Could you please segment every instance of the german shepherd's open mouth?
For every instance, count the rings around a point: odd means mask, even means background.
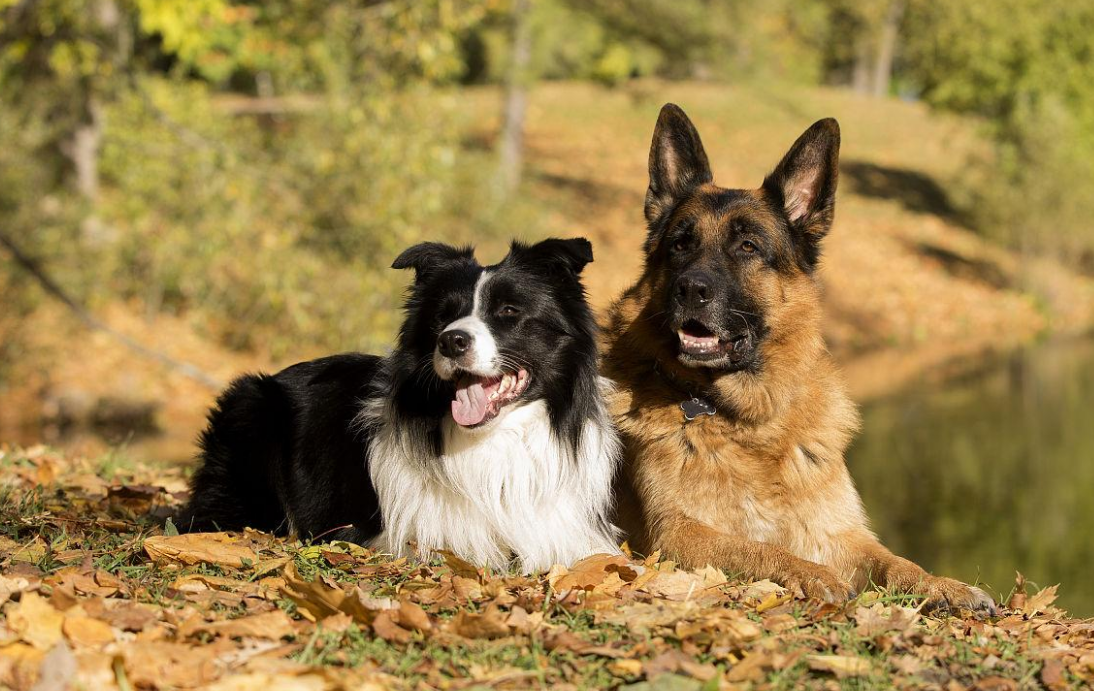
[[[677,331],[681,360],[705,364],[728,359],[731,364],[740,364],[754,353],[754,340],[750,330],[732,335],[720,335],[701,321],[696,319],[687,319]]]

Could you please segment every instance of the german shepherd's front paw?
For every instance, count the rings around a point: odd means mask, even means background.
[[[808,567],[797,569],[795,573],[782,579],[782,585],[797,595],[805,598],[821,600],[827,603],[840,604],[852,598],[857,594],[851,584],[837,576],[835,572],[826,567],[819,565],[811,565]]]
[[[926,610],[958,610],[962,609],[989,616],[995,616],[999,613],[996,604],[988,594],[979,588],[951,578],[930,576],[917,590],[926,596]]]

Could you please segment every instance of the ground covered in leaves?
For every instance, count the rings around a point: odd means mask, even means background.
[[[482,572],[448,554],[424,566],[386,558],[352,544],[286,540],[255,532],[178,535],[168,518],[186,496],[182,471],[133,466],[110,456],[99,459],[67,458],[43,448],[0,450],[0,689],[260,689],[264,691],[387,688],[625,688],[658,690],[822,688],[1051,689],[1083,688],[1094,681],[1094,622],[1072,619],[1054,606],[1055,586],[1028,594],[1021,579],[997,619],[925,615],[915,598],[872,591],[841,607],[800,600],[771,582],[738,583],[713,568],[686,572],[663,560],[601,556],[533,577]]]

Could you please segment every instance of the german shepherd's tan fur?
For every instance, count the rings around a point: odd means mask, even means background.
[[[860,422],[821,336],[821,296],[815,273],[821,240],[831,227],[838,170],[839,127],[834,120],[821,120],[806,132],[758,190],[729,190],[715,186],[698,133],[681,109],[670,104],[661,111],[651,149],[646,214],[649,225],[644,272],[611,308],[606,333],[605,374],[617,383],[612,411],[625,442],[625,469],[618,484],[619,521],[636,551],[658,550],[688,566],[712,565],[749,578],[769,578],[809,596],[838,601],[872,584],[926,596],[931,605],[993,610],[995,604],[983,591],[952,579],[937,577],[884,548],[869,529],[863,507],[844,462],[844,452]],[[694,395],[710,403],[718,412],[687,421],[680,404]]]

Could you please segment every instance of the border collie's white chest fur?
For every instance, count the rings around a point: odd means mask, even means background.
[[[509,410],[483,430],[464,429],[447,417],[443,423],[443,454],[436,458],[421,454],[420,445],[407,438],[389,410],[371,410],[375,425],[369,452],[371,477],[380,502],[384,531],[373,540],[373,547],[399,556],[412,556],[412,542],[417,544],[417,555],[427,559],[434,549],[448,549],[479,565],[505,570],[513,560],[523,572],[545,570],[557,563],[568,565],[593,553],[618,551],[617,537],[607,516],[619,443],[605,415],[586,421],[576,459],[570,446],[555,439],[545,402],[538,400]]]

